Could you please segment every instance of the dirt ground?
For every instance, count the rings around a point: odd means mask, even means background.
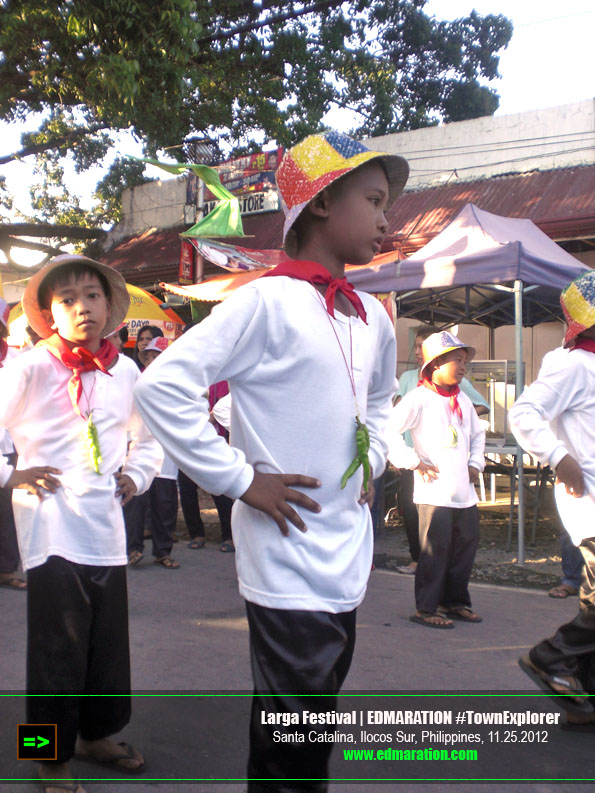
[[[547,516],[539,518],[534,544],[530,540],[531,515],[527,522],[527,533],[525,543],[525,563],[521,566],[517,564],[517,531],[514,525],[510,551],[507,547],[508,513],[493,513],[480,509],[480,541],[472,575],[472,581],[541,589],[548,589],[560,583],[561,570],[560,541],[556,519]],[[397,518],[388,521],[377,538],[374,561],[378,567],[393,569],[410,561],[402,519]]]

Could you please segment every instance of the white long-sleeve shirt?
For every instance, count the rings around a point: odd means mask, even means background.
[[[570,350],[559,348],[544,356],[537,379],[525,389],[508,413],[511,431],[523,449],[535,456],[544,465],[549,465],[554,469],[568,453],[580,464],[585,482],[585,497],[595,502],[595,354],[585,350]],[[594,526],[590,525],[566,526],[575,542],[593,536]],[[595,504],[591,512],[595,518]]]
[[[21,488],[13,490],[13,507],[21,557],[25,570],[41,565],[53,554],[76,563],[105,566],[127,564],[126,540],[120,499],[115,496],[116,484],[113,474],[123,465],[123,472],[133,480],[140,494],[145,491],[160,468],[162,460],[161,449],[142,421],[133,404],[133,387],[139,376],[138,368],[127,357],[119,356],[109,375],[96,371],[83,373],[83,408],[89,403],[93,410],[93,420],[97,428],[103,461],[100,476],[92,469],[86,441],[87,422],[74,412],[67,388],[72,372],[43,346],[15,358],[0,370],[0,424],[9,430],[19,455],[18,469],[50,465],[62,471],[57,477],[62,484],[55,493],[46,495],[42,501]],[[5,464],[0,470],[0,486],[5,484],[13,469]],[[132,439],[127,454],[127,431]]]
[[[468,466],[483,472],[485,464],[484,456],[485,434],[471,401],[462,391],[457,395],[462,414],[462,420],[451,412],[448,399],[421,385],[410,392],[392,409],[387,428],[388,458],[396,468],[416,469],[421,461],[436,466],[439,471],[437,479],[425,482],[418,470],[414,471],[414,490],[413,499],[415,503],[458,508],[472,507],[478,500],[475,489],[469,478]],[[407,446],[402,436],[409,429],[411,433],[413,448]],[[456,445],[451,427],[456,431]]]
[[[384,470],[386,449],[382,434],[395,388],[396,346],[392,325],[381,304],[369,295],[360,294],[370,323],[338,313],[332,321],[313,286],[306,282],[280,276],[258,280],[241,288],[213,310],[210,316],[175,342],[144,372],[135,389],[138,407],[151,429],[181,469],[208,492],[240,498],[250,486],[254,472],[301,474],[320,479],[322,487],[303,490],[323,507],[317,514],[293,505],[309,529],[304,534],[290,524],[290,537],[283,537],[272,518],[240,501],[235,502],[232,521],[240,592],[247,600],[267,607],[342,612],[355,608],[363,598],[371,566],[372,534],[369,507],[358,504],[362,483],[361,467],[341,491],[340,480],[355,455],[355,406],[348,370],[332,327],[337,333],[348,363],[353,352],[353,370],[361,419],[367,423],[371,437],[370,461],[376,475]],[[211,383],[227,379],[232,397],[230,446],[209,422],[208,401],[201,397]]]

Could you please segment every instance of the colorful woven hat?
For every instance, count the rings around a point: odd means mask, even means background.
[[[81,255],[62,254],[57,256],[35,274],[28,282],[22,298],[22,304],[28,323],[41,338],[47,338],[55,332],[48,322],[42,308],[39,303],[39,290],[43,281],[56,269],[65,265],[78,263],[96,270],[104,276],[110,288],[110,315],[102,332],[103,337],[107,336],[118,327],[125,317],[129,309],[130,299],[124,279],[114,268]]]
[[[288,232],[307,203],[326,187],[340,177],[371,160],[381,158],[387,172],[389,187],[389,204],[398,196],[406,184],[409,172],[408,162],[402,157],[371,150],[361,143],[339,132],[330,131],[321,134],[311,135],[286,152],[276,174],[276,180],[280,192],[285,218],[283,233],[284,244]]]
[[[442,331],[431,335],[423,342],[422,347],[423,364],[421,370],[421,376],[424,377],[424,371],[429,364],[437,358],[453,350],[460,349],[466,349],[468,352],[468,361],[472,360],[476,352],[475,348],[462,342],[460,339],[448,331]]]
[[[9,316],[10,312],[10,308],[8,304],[4,299],[0,298],[0,322],[4,325],[7,330],[8,328]]]
[[[560,301],[567,324],[567,329],[564,340],[564,346],[568,347],[576,336],[595,325],[595,269],[585,273],[574,280],[561,292]]]
[[[164,337],[157,336],[153,338],[145,348],[143,352],[154,351],[163,352],[169,345],[169,340]]]

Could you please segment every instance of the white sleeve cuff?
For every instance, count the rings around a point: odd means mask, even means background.
[[[254,469],[250,464],[246,464],[240,474],[232,484],[225,492],[225,495],[233,499],[239,499],[248,490],[254,478]]]
[[[558,465],[565,456],[569,453],[565,446],[561,444],[554,449],[549,458],[549,465],[554,471]]]

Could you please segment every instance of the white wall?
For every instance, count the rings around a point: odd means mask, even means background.
[[[122,220],[112,229],[108,233],[102,243],[103,250],[107,250],[126,237],[144,232],[151,229],[163,229],[178,226],[184,224],[184,208],[186,197],[186,177],[182,176],[169,179],[158,180],[124,190],[122,200]]]
[[[490,116],[373,138],[363,141],[372,148],[406,156],[412,169],[407,188],[437,185],[451,178],[467,181],[508,173],[524,172],[535,169],[544,170],[595,163],[595,98],[576,103],[503,116]]]

